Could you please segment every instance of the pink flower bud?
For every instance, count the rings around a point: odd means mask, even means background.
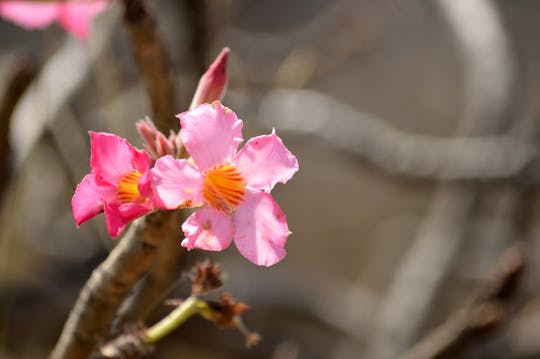
[[[164,134],[159,131],[149,117],[147,117],[143,120],[136,121],[136,129],[144,140],[145,141],[144,146],[145,150],[150,154],[151,158],[155,160],[166,155],[170,155],[174,157],[178,157],[182,149],[182,145],[181,140],[178,134],[177,135],[172,129],[168,139]]]
[[[228,56],[230,51],[229,48],[225,47],[211,65],[204,75],[203,74],[199,82],[190,107],[191,109],[203,103],[211,103],[214,101],[221,99],[225,91],[227,80],[227,70],[226,72]]]

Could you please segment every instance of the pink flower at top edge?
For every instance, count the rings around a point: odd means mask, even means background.
[[[275,133],[251,138],[239,152],[237,148],[242,141],[242,121],[237,118],[236,114],[217,101],[212,104],[203,104],[191,110],[178,115],[182,127],[181,136],[187,150],[191,156],[190,160],[178,159],[168,156],[160,158],[150,172],[150,181],[156,207],[172,209],[184,206],[203,206],[185,221],[182,226],[185,236],[181,245],[189,249],[196,248],[217,251],[225,249],[233,241],[242,255],[257,265],[271,266],[286,256],[285,245],[289,232],[285,215],[269,193],[277,182],[286,183],[298,169],[298,161]]]
[[[107,6],[108,0],[72,0],[53,2],[39,2],[25,1],[10,0],[6,1],[0,1],[0,16],[26,29],[42,29],[50,25],[52,22],[57,21],[62,27],[82,41],[86,41],[88,37],[92,20],[98,14]]]
[[[118,236],[129,222],[151,211],[153,206],[151,200],[145,196],[148,186],[148,173],[151,163],[151,159],[145,151],[139,150],[130,145],[127,140],[113,134],[90,132],[91,146],[90,168],[91,172],[85,176],[77,187],[72,199],[72,209],[75,221],[79,225],[104,211],[109,234],[114,237]]]

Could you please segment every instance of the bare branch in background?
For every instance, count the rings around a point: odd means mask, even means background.
[[[403,359],[413,359],[452,358],[461,357],[468,348],[485,339],[488,334],[502,325],[512,310],[511,305],[515,303],[516,286],[525,266],[524,258],[521,248],[513,247],[503,253],[492,270],[492,278],[472,302],[449,318],[446,322],[435,330],[405,353],[398,358]]]
[[[540,148],[536,144],[506,135],[491,135],[479,137],[438,138],[431,136],[407,133],[395,128],[376,116],[362,113],[336,100],[315,91],[278,89],[270,92],[263,101],[258,118],[263,124],[270,123],[278,127],[280,131],[290,131],[315,136],[321,138],[330,144],[349,153],[363,157],[386,171],[404,176],[445,180],[476,180],[501,179],[511,177],[520,173],[529,165],[539,159]]]
[[[2,90],[3,96],[0,102],[0,191],[4,189],[10,173],[10,155],[11,151],[10,140],[10,133],[12,116],[16,106],[22,96],[37,74],[37,66],[33,59],[19,55],[14,57],[13,64],[8,71],[11,72],[7,81],[6,88]]]
[[[395,276],[378,311],[373,351],[375,358],[394,357],[410,345],[421,329],[430,310],[432,302],[442,281],[448,274],[464,241],[481,187],[477,184],[464,184],[456,183],[439,186],[425,222],[420,228],[418,236],[404,256],[397,268]],[[514,69],[507,38],[494,4],[491,0],[442,0],[438,2],[452,30],[464,58],[464,107],[458,132],[462,136],[474,136],[495,134],[501,131],[503,115],[510,103]]]

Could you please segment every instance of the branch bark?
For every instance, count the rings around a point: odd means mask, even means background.
[[[96,268],[82,290],[76,303],[65,325],[58,343],[50,355],[49,359],[69,359],[84,358],[90,355],[96,344],[106,334],[110,324],[115,315],[117,310],[135,283],[148,269],[154,261],[159,247],[163,243],[163,238],[175,230],[178,226],[174,212],[166,211],[153,213],[134,222],[120,242],[112,251],[105,261]]]

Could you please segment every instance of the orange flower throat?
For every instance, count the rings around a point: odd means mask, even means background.
[[[132,171],[125,175],[119,180],[117,192],[119,201],[123,203],[144,202],[146,200],[141,195],[138,189],[138,184],[139,180],[142,175],[139,171]]]
[[[209,171],[207,174],[203,184],[203,191],[204,197],[207,203],[216,209],[225,212],[232,212],[241,202],[245,193],[245,182],[238,170],[233,165],[227,164],[215,168]]]

